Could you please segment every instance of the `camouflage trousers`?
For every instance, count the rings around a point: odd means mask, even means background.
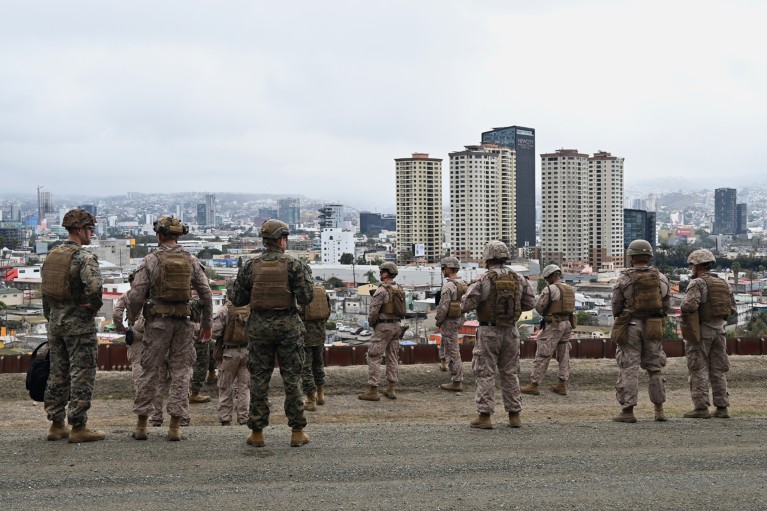
[[[304,356],[304,364],[302,374],[302,383],[304,394],[309,395],[317,391],[317,385],[325,385],[324,352],[324,345],[317,345],[315,346],[304,346],[303,350]]]
[[[376,325],[367,353],[367,359],[369,376],[368,385],[378,387],[380,380],[380,364],[384,353],[386,357],[386,377],[387,381],[394,383],[398,382],[399,340],[401,333],[400,322],[394,322],[392,323],[380,323]]]
[[[167,413],[173,417],[189,417],[189,385],[192,367],[196,357],[193,342],[193,323],[187,319],[171,318],[154,318],[147,320],[144,336],[144,345],[141,356],[142,374],[139,380],[139,390],[134,401],[133,411],[138,415],[150,415],[153,411],[159,395],[161,400],[167,376],[170,380],[168,394]]]
[[[247,367],[248,363],[248,349],[246,345],[238,348],[224,348],[222,361],[219,366],[219,375],[217,383],[219,392],[219,397],[217,409],[219,422],[231,421],[234,412],[238,424],[245,424],[248,419],[248,413],[250,401],[250,374]]]
[[[569,354],[571,347],[568,340],[572,329],[569,321],[560,321],[552,324],[546,324],[545,328],[539,335],[537,339],[536,353],[533,365],[533,370],[530,377],[530,381],[537,384],[541,383],[547,371],[551,359],[555,356],[558,366],[558,379],[568,381],[570,374],[570,359]]]
[[[208,371],[215,369],[215,365],[211,367],[212,356],[211,355],[213,344],[211,343],[202,343],[199,339],[195,339],[194,346],[197,357],[193,367],[190,389],[192,393],[199,393],[205,382]]]
[[[458,341],[458,333],[463,324],[463,317],[456,319],[449,319],[445,320],[441,327],[442,335],[440,343],[440,358],[446,360],[451,376],[451,381],[456,382],[462,382],[464,378],[463,375],[462,361]]]
[[[701,324],[701,339],[700,343],[685,342],[685,350],[689,375],[689,381],[692,400],[696,408],[710,407],[709,396],[709,384],[710,384],[714,407],[729,407],[729,397],[727,385],[726,374],[729,370],[729,361],[726,351],[726,341],[723,330],[710,327],[705,324]]]
[[[616,391],[616,399],[623,409],[637,404],[639,374],[640,368],[648,372],[649,378],[649,393],[650,401],[654,404],[661,404],[665,402],[665,382],[661,372],[666,364],[666,356],[663,350],[661,339],[645,339],[643,333],[643,320],[636,319],[628,326],[626,343],[617,347],[616,358],[620,371],[620,375],[615,387]]]
[[[269,423],[270,413],[268,401],[268,389],[275,365],[275,356],[279,364],[279,370],[283,381],[285,392],[284,408],[288,421],[288,425],[292,428],[304,428],[307,423],[304,413],[303,400],[301,389],[301,373],[303,369],[303,343],[301,337],[286,336],[273,339],[254,338],[251,334],[248,348],[249,350],[248,368],[250,372],[250,390],[251,394],[249,418],[247,424],[253,431],[262,431]]]
[[[497,370],[499,375],[501,391],[504,407],[507,412],[521,412],[521,394],[518,377],[519,365],[519,352],[520,342],[517,327],[505,328],[490,326],[480,326],[478,330],[477,339],[473,352],[472,368],[475,374],[476,388],[475,402],[479,413],[492,414],[495,408],[495,375]]]
[[[139,384],[143,370],[141,363],[141,359],[143,348],[143,334],[134,330],[134,340],[131,346],[128,347],[128,359],[131,365],[132,377],[134,388],[134,396],[139,394]],[[153,410],[149,416],[149,420],[153,423],[162,423],[163,419],[163,413],[162,408],[164,392],[159,392],[154,403]],[[165,382],[167,379],[167,362],[165,368],[165,376],[161,376],[161,381]]]
[[[49,332],[48,337],[50,357],[50,372],[44,397],[44,406],[49,421],[62,421],[66,418],[71,426],[79,426],[87,424],[87,412],[90,407],[93,394],[97,367],[97,339],[95,333],[72,335],[59,335]]]

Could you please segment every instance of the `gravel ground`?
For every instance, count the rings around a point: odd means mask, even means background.
[[[99,373],[90,424],[108,432],[106,441],[79,445],[44,440],[47,426],[41,407],[23,398],[23,375],[0,375],[1,429],[0,450],[6,458],[0,465],[0,509],[135,509],[160,506],[189,509],[235,508],[332,510],[337,509],[694,509],[764,510],[767,506],[767,432],[767,397],[764,392],[767,364],[764,357],[732,357],[731,386],[733,419],[689,420],[679,418],[690,406],[683,359],[670,359],[667,372],[669,422],[652,422],[652,408],[645,391],[640,394],[637,424],[618,424],[607,420],[617,411],[612,386],[618,374],[613,360],[575,360],[569,395],[523,396],[523,428],[510,429],[502,409],[494,416],[495,430],[472,430],[466,423],[474,416],[472,371],[467,363],[466,393],[447,393],[436,387],[448,378],[433,366],[401,366],[402,387],[397,399],[371,403],[358,401],[355,394],[365,386],[364,367],[328,368],[329,400],[317,413],[307,412],[311,442],[300,448],[289,448],[289,431],[282,409],[279,376],[272,381],[273,425],[265,431],[267,447],[258,449],[245,445],[246,426],[218,427],[213,402],[192,407],[192,426],[185,429],[183,442],[167,442],[164,428],[152,428],[147,442],[137,442],[129,437],[135,418],[130,411],[130,381],[127,373]],[[531,363],[523,360],[522,375],[529,374]]]

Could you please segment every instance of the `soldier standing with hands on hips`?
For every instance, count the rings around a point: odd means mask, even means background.
[[[189,386],[192,368],[195,359],[194,338],[194,324],[191,320],[191,289],[195,290],[202,304],[201,325],[200,335],[203,342],[208,342],[211,336],[212,312],[212,296],[207,277],[199,260],[177,243],[179,237],[188,233],[188,226],[173,216],[163,216],[154,223],[159,247],[145,257],[136,272],[132,286],[128,294],[129,318],[136,318],[142,309],[145,320],[144,343],[141,359],[143,371],[133,409],[138,417],[133,436],[136,440],[147,440],[147,417],[152,413],[157,394],[163,392],[165,372],[164,365],[167,358],[170,381],[167,411],[171,417],[167,440],[178,441],[182,438],[180,428],[182,417],[189,417]]]

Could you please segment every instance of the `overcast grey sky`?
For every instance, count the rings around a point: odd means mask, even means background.
[[[767,184],[764,163],[767,74],[767,1],[490,1],[258,1],[252,0],[0,1],[0,191],[34,193],[37,184],[56,194],[77,193],[117,194],[126,191],[180,191],[292,193],[339,201],[357,208],[394,211],[394,159],[422,151],[443,159],[445,182],[448,174],[448,153],[479,141],[482,130],[514,124],[536,128],[538,154],[564,147],[591,153],[602,149],[625,158],[626,188],[649,183],[661,190],[688,184],[694,188]]]

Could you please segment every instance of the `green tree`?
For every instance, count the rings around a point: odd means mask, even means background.
[[[243,264],[243,260],[241,256],[239,256],[237,262],[237,268],[241,268]]]
[[[547,281],[543,278],[539,278],[537,282],[537,292],[539,295],[542,291],[547,285]]]
[[[340,258],[339,263],[345,265],[350,265],[354,263],[354,255],[349,253],[343,253]]]
[[[343,287],[344,284],[343,281],[336,277],[329,277],[325,282],[326,284],[332,288],[338,288]]]
[[[676,331],[676,324],[675,320],[669,317],[665,317],[663,320],[663,339],[678,339],[679,337]]]
[[[373,270],[370,270],[364,274],[367,278],[368,283],[372,284],[377,283],[379,282],[374,271]]]
[[[205,248],[197,253],[198,259],[213,259],[213,255],[220,255],[224,253],[220,250],[212,248]]]

